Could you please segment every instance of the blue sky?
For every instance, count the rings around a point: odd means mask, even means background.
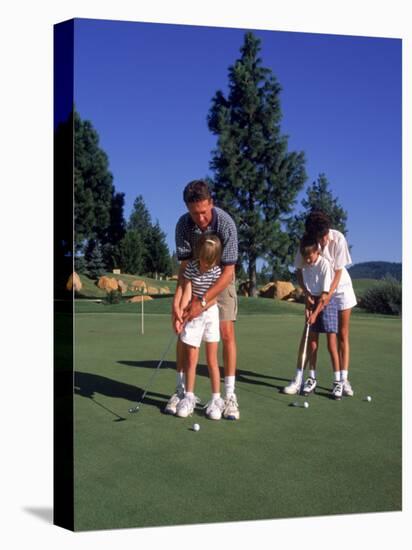
[[[75,20],[75,105],[82,118],[90,120],[100,136],[100,145],[108,155],[116,189],[125,193],[125,217],[129,216],[135,197],[142,194],[154,221],[158,220],[167,237],[169,248],[174,250],[174,229],[177,219],[186,210],[181,196],[185,183],[213,173],[208,168],[216,138],[207,129],[206,117],[216,90],[227,90],[228,68],[239,57],[245,29],[234,29],[110,21]],[[261,40],[263,65],[271,69],[281,85],[282,133],[289,135],[289,150],[305,151],[308,178],[306,186],[313,182],[322,171],[327,175],[333,193],[348,213],[348,240],[352,247],[353,263],[376,260],[401,261],[402,214],[401,117],[401,40],[270,31],[254,31]]]

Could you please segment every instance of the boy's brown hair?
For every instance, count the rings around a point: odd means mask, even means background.
[[[319,248],[318,242],[316,236],[312,234],[305,233],[301,239],[299,248],[302,256],[303,258],[307,257],[310,253],[317,251]]]
[[[207,266],[211,267],[215,265],[219,265],[221,256],[222,248],[221,242],[219,238],[214,234],[203,234],[198,239],[196,248],[197,252],[197,257],[204,262]]]

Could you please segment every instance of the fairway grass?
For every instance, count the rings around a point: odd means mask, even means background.
[[[401,322],[399,318],[353,315],[351,330],[352,356],[351,380],[356,396],[337,402],[330,399],[332,374],[323,337],[319,354],[319,392],[308,399],[309,409],[290,407],[297,397],[283,395],[280,391],[294,375],[297,349],[302,327],[302,309],[298,307],[265,314],[242,313],[236,325],[238,348],[237,392],[241,416],[238,422],[207,420],[200,408],[192,418],[181,419],[165,415],[161,412],[175,386],[175,354],[172,346],[138,413],[131,416],[128,411],[140,398],[167,346],[171,333],[169,314],[152,312],[145,318],[145,335],[140,335],[140,318],[137,309],[127,311],[91,304],[81,304],[75,319],[75,529],[82,530],[156,526],[401,510]],[[209,379],[202,350],[195,392],[204,404],[210,397]],[[201,425],[197,434],[190,428],[195,421]],[[363,400],[366,395],[373,396],[370,404]]]

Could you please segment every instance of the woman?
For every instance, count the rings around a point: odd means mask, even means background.
[[[350,276],[345,266],[352,263],[347,242],[345,236],[340,232],[331,228],[330,218],[324,213],[320,211],[312,211],[305,221],[305,229],[306,233],[315,237],[320,247],[321,254],[331,263],[334,271],[334,277],[326,300],[328,304],[333,294],[337,303],[339,320],[338,333],[338,342],[340,369],[340,387],[335,388],[335,393],[348,396],[353,396],[354,392],[349,381],[348,376],[350,357],[349,332],[350,318],[352,309],[357,303]],[[304,291],[306,300],[310,302],[311,298],[306,294],[301,271],[304,264],[300,250],[296,255],[294,264],[297,271],[298,282]]]

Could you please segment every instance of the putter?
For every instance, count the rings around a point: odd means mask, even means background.
[[[169,341],[166,349],[163,355],[153,373],[144,391],[140,400],[134,407],[129,408],[128,412],[132,414],[138,412],[143,401],[147,393],[151,387],[155,377],[158,373],[163,362],[172,344],[176,337],[177,336],[173,333]]]
[[[299,396],[301,394],[303,389],[304,383],[304,371],[306,362],[307,348],[308,340],[310,325],[309,323],[306,323],[305,331],[304,344],[302,352],[301,361],[302,378]]]

